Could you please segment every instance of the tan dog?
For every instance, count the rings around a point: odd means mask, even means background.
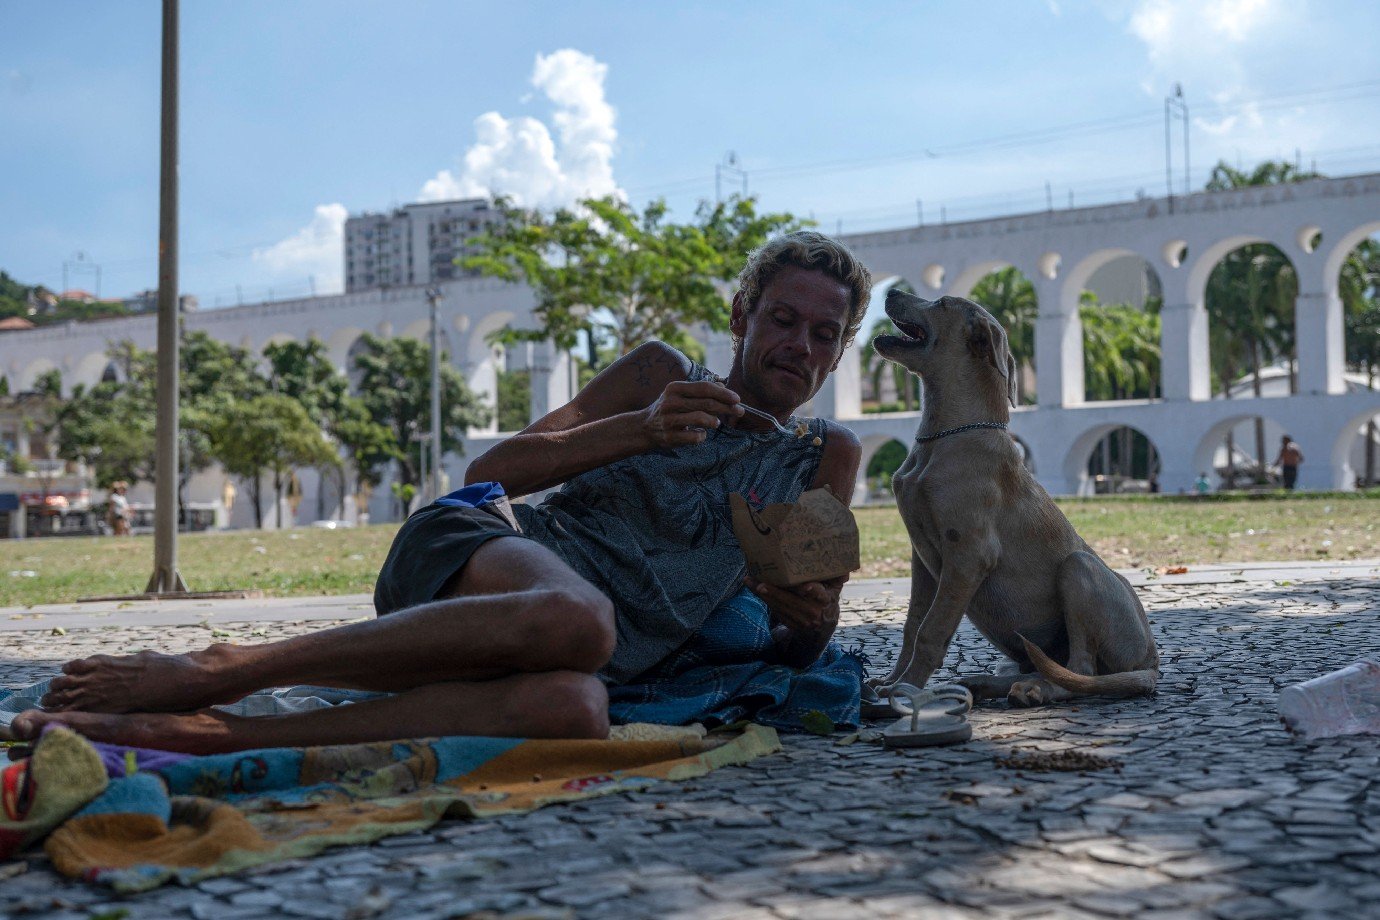
[[[874,343],[877,353],[919,375],[924,381],[923,415],[916,441],[893,481],[898,507],[912,542],[912,592],[900,658],[888,677],[876,683],[880,690],[901,682],[922,686],[939,666],[965,613],[983,635],[1011,660],[996,673],[961,678],[977,698],[1003,696],[1018,705],[1034,705],[1082,694],[1130,696],[1153,692],[1158,676],[1158,653],[1143,608],[1130,583],[1112,571],[1084,542],[1025,467],[1005,425],[1016,399],[1015,366],[1003,327],[980,305],[952,296],[929,302],[892,288],[886,299],[886,312],[903,335],[879,337]]]

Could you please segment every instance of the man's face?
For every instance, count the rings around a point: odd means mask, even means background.
[[[744,396],[749,403],[768,411],[790,412],[809,400],[820,388],[827,376],[837,365],[842,353],[842,339],[849,313],[849,287],[820,271],[787,265],[764,287],[756,306],[750,314],[741,294],[734,298],[731,330],[742,339],[734,368],[741,374],[737,382],[748,391]]]

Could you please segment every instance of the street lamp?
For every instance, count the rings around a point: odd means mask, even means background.
[[[179,359],[178,308],[178,0],[163,0],[162,41],[159,254],[157,349],[155,500],[155,564],[145,593],[157,595],[187,593],[187,587],[177,567],[178,509]]]
[[[443,455],[441,437],[440,383],[438,305],[443,295],[440,286],[430,286],[426,291],[430,314],[431,426],[430,439],[431,459],[429,493],[428,500],[433,502],[440,497],[441,483],[441,460]]]

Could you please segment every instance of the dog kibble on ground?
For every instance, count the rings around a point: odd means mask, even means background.
[[[1019,710],[992,700],[973,710],[973,741],[956,746],[892,752],[872,743],[806,735],[785,736],[783,753],[697,779],[489,820],[444,822],[395,846],[347,847],[187,888],[172,886],[127,899],[56,875],[41,852],[29,855],[0,883],[0,916],[79,918],[127,911],[130,917],[344,916],[367,898],[374,917],[436,918],[469,915],[611,917],[920,917],[966,918],[1175,916],[1226,920],[1296,916],[1353,918],[1371,915],[1380,892],[1380,738],[1339,738],[1308,744],[1292,740],[1276,721],[1278,689],[1380,652],[1380,585],[1372,578],[1312,580],[1153,585],[1141,590],[1162,655],[1163,675],[1156,696]],[[0,632],[1,680],[15,688],[53,674],[66,658],[148,646],[176,652],[206,644],[207,630],[193,626],[73,628],[57,639],[36,623],[31,630]],[[845,603],[839,640],[861,648],[878,671],[889,664],[899,645],[905,598],[878,592]],[[996,653],[966,624],[957,634],[937,681],[995,665]],[[331,622],[257,623],[272,640],[335,625]]]
[[[999,767],[1018,771],[1047,772],[1051,771],[1070,772],[1091,771],[1111,768],[1119,771],[1122,765],[1117,759],[1103,757],[1076,750],[1020,754],[997,758],[995,762]]]

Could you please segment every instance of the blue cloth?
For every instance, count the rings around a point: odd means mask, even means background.
[[[761,599],[744,589],[716,608],[691,639],[657,665],[628,683],[609,687],[611,720],[617,723],[646,722],[679,725],[700,722],[709,725],[732,723],[744,719],[786,730],[804,730],[804,718],[811,712],[823,713],[840,729],[859,725],[861,684],[864,676],[864,661],[831,641],[817,662],[803,670],[772,662],[775,657],[767,608]]]
[[[506,493],[502,485],[497,482],[478,482],[452,492],[436,500],[436,504],[452,507],[477,508],[505,497]]]

